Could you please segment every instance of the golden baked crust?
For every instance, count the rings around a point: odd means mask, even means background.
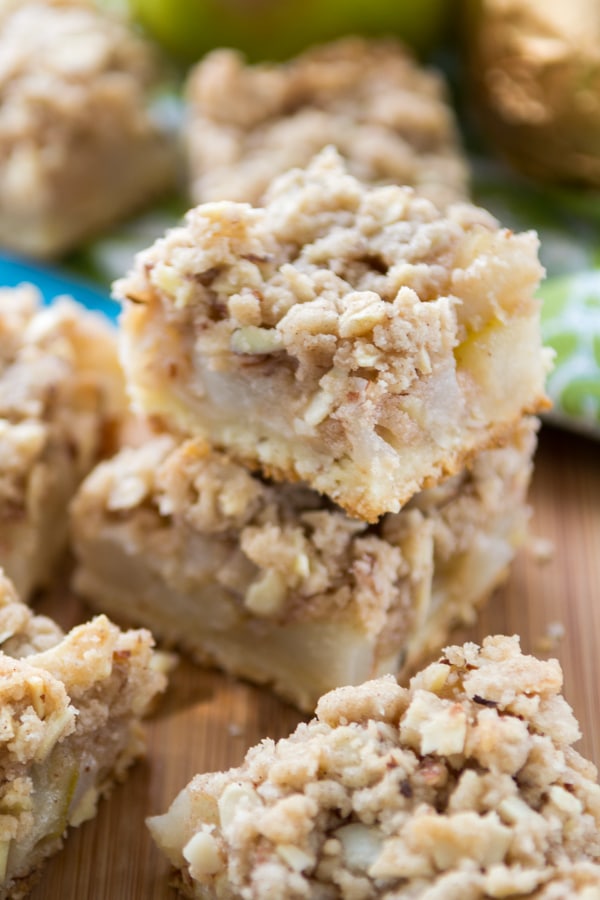
[[[98,316],[89,313],[67,298],[41,309],[37,291],[28,285],[15,289],[0,289],[0,562],[25,600],[35,588],[46,583],[67,539],[67,506],[82,478],[114,443],[113,435],[126,410],[123,378],[117,357],[115,332]]]
[[[595,767],[571,748],[581,734],[570,708],[561,695],[562,674],[557,660],[542,661],[521,654],[517,637],[488,637],[481,648],[474,644],[446,648],[442,658],[419,673],[405,690],[390,676],[355,687],[341,688],[321,698],[313,722],[301,724],[287,740],[266,740],[249,751],[241,768],[195,777],[179,795],[167,813],[147,820],[154,838],[178,872],[181,887],[186,896],[208,900],[251,900],[344,897],[435,900],[515,897],[548,900],[595,897],[600,880],[600,788]]]
[[[56,256],[166,191],[174,181],[174,158],[169,139],[148,111],[150,90],[157,73],[151,48],[119,22],[106,16],[89,3],[48,3],[41,0],[27,0],[0,12],[0,244],[34,256]]]
[[[224,199],[258,203],[274,176],[306,163],[327,144],[334,144],[347,161],[351,173],[367,182],[409,184],[441,206],[467,198],[467,167],[460,151],[457,128],[441,76],[418,66],[404,47],[393,41],[348,39],[312,49],[284,64],[245,65],[240,55],[230,50],[213,51],[191,71],[187,85],[188,112],[186,133],[192,197],[196,203]]]
[[[0,899],[24,896],[34,874],[45,858],[61,847],[67,826],[77,826],[95,814],[97,802],[145,749],[139,720],[157,693],[165,689],[166,679],[153,660],[152,637],[147,631],[122,632],[102,615],[64,635],[50,619],[35,615],[19,601],[13,588],[0,571]]]
[[[135,450],[127,449],[95,469],[82,486],[72,506],[73,545],[78,562],[74,587],[97,609],[124,620],[149,627],[153,633],[235,674],[272,685],[281,694],[309,712],[324,690],[413,666],[427,651],[440,649],[452,624],[473,618],[474,608],[504,576],[516,548],[525,536],[528,513],[526,494],[535,439],[536,421],[524,420],[503,448],[482,452],[467,469],[438,487],[419,493],[401,513],[386,515],[376,527],[353,519],[309,489],[291,485],[268,485],[200,440],[178,441],[166,434]]]
[[[347,173],[335,151],[327,149],[305,170],[293,170],[274,181],[264,208],[226,202],[204,204],[189,212],[186,222],[138,256],[134,270],[115,285],[116,295],[125,302],[121,333],[123,361],[132,398],[140,410],[163,417],[178,429],[203,436],[248,466],[280,481],[303,480],[358,518],[373,522],[384,512],[397,512],[415,492],[461,470],[468,457],[504,438],[524,414],[546,406],[543,383],[549,359],[540,346],[539,303],[533,295],[541,273],[534,233],[514,235],[481,210],[466,204],[453,206],[444,214],[407,187],[366,187]]]

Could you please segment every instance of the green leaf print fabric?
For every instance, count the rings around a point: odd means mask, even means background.
[[[538,291],[542,301],[542,331],[544,342],[555,350],[554,368],[548,379],[547,388],[554,407],[546,416],[556,423],[600,438],[600,194],[549,188],[515,177],[504,168],[488,161],[478,161],[475,165],[474,192],[476,202],[489,209],[505,224],[515,229],[537,229],[541,241],[540,256],[548,274]]]

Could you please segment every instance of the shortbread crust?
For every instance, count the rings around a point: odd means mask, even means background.
[[[155,635],[237,675],[265,683],[302,708],[311,712],[320,694],[334,687],[411,667],[428,651],[440,649],[452,624],[472,619],[476,607],[504,577],[515,550],[525,537],[528,514],[526,499],[537,422],[525,419],[503,448],[482,452],[469,467],[440,486],[421,492],[398,514],[389,514],[375,528],[352,519],[303,486],[266,484],[200,440],[177,441],[166,434],[134,450],[128,449],[96,468],[85,481],[72,506],[72,541],[77,560],[75,588],[93,607],[119,620],[149,627]]]
[[[459,471],[473,454],[502,440],[524,414],[547,406],[543,385],[551,353],[541,348],[538,300],[533,297],[542,271],[537,256],[537,237],[532,233],[514,235],[481,209],[465,204],[453,206],[444,214],[407,187],[366,187],[347,173],[336,152],[329,147],[305,170],[294,170],[275,180],[264,209],[228,202],[204,204],[189,212],[184,226],[174,229],[137,257],[133,271],[114,286],[125,305],[121,328],[122,356],[131,396],[138,410],[163,417],[172,427],[206,438],[244,464],[280,481],[302,480],[358,518],[373,522],[384,512],[397,512],[417,491]]]
[[[474,644],[446,648],[440,660],[420,672],[405,690],[390,676],[355,687],[340,688],[320,699],[315,719],[276,744],[269,738],[249,751],[241,768],[196,777],[183,789],[166,814],[147,820],[154,838],[174,866],[179,887],[186,896],[206,900],[325,900],[330,898],[456,900],[517,897],[544,900],[596,900],[600,883],[600,793],[596,768],[570,746],[581,736],[570,707],[561,695],[562,673],[557,660],[542,661],[521,654],[517,637],[487,637],[481,648]]]

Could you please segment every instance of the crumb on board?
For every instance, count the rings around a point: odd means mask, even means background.
[[[557,621],[547,622],[545,633],[536,639],[534,647],[535,651],[539,653],[548,653],[554,651],[557,647],[559,643],[565,635],[565,626],[560,622]]]
[[[551,539],[540,536],[531,535],[527,547],[530,555],[537,563],[542,564],[548,563],[554,559],[556,552],[556,548],[554,543]]]
[[[245,732],[245,728],[241,724],[232,722],[228,726],[228,732],[231,738],[238,738],[243,736]]]

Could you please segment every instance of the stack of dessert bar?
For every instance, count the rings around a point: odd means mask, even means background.
[[[130,418],[113,332],[67,299],[43,310],[33,288],[0,289],[0,568],[0,594],[0,898],[22,898],[67,829],[94,816],[98,801],[144,749],[140,720],[165,684],[166,658],[154,653],[149,631],[122,631],[102,615],[66,633],[21,602],[51,579],[66,543],[67,508],[71,502],[77,588],[99,611],[151,627],[157,636],[229,671],[266,684],[317,717],[277,744],[267,740],[249,751],[241,768],[196,777],[149,826],[186,896],[219,898],[536,896],[596,898],[599,875],[600,792],[594,767],[572,749],[579,728],[561,693],[561,667],[522,656],[516,636],[450,648],[402,688],[390,674],[405,673],[444,641],[452,624],[467,620],[503,576],[528,526],[526,496],[549,356],[541,346],[536,288],[541,273],[534,234],[515,235],[465,200],[464,169],[437,79],[417,70],[397,46],[353,40],[312,51],[283,67],[246,67],[228,50],[210,55],[189,78],[188,151],[198,205],[183,223],[143,253],[115,290],[122,302],[121,353],[130,399],[153,432],[138,445],[121,448]],[[94,11],[82,0],[59,25],[52,4],[39,7],[62,39],[49,61],[67,67],[80,101],[92,83],[78,74],[95,61],[111,82],[126,57],[106,55],[104,31],[93,38]],[[35,174],[46,200],[58,182],[20,135],[0,179],[0,191],[31,185],[14,174]],[[70,239],[64,222],[42,216],[32,251],[57,253]],[[7,109],[40,109],[36,71],[19,80]],[[9,0],[0,8],[0,38],[26,32],[28,18]],[[97,55],[79,59],[63,52],[72,29],[80,29]],[[163,142],[143,118],[139,149]],[[134,98],[126,65],[113,99]]]
[[[79,561],[75,587],[98,609],[151,627],[154,633],[236,674],[272,685],[281,695],[309,710],[326,690],[411,666],[428,650],[441,645],[452,623],[470,618],[476,606],[502,578],[527,525],[526,493],[537,426],[531,415],[546,405],[543,384],[549,358],[540,343],[539,306],[533,296],[541,273],[534,234],[512,234],[483,211],[463,202],[443,210],[409,187],[368,185],[351,175],[335,150],[327,147],[304,169],[294,169],[276,179],[258,205],[222,200],[200,205],[175,229],[138,256],[134,269],[114,289],[125,305],[121,323],[122,359],[134,408],[158,422],[165,431],[137,450],[127,449],[92,472],[74,502],[73,533]]]

